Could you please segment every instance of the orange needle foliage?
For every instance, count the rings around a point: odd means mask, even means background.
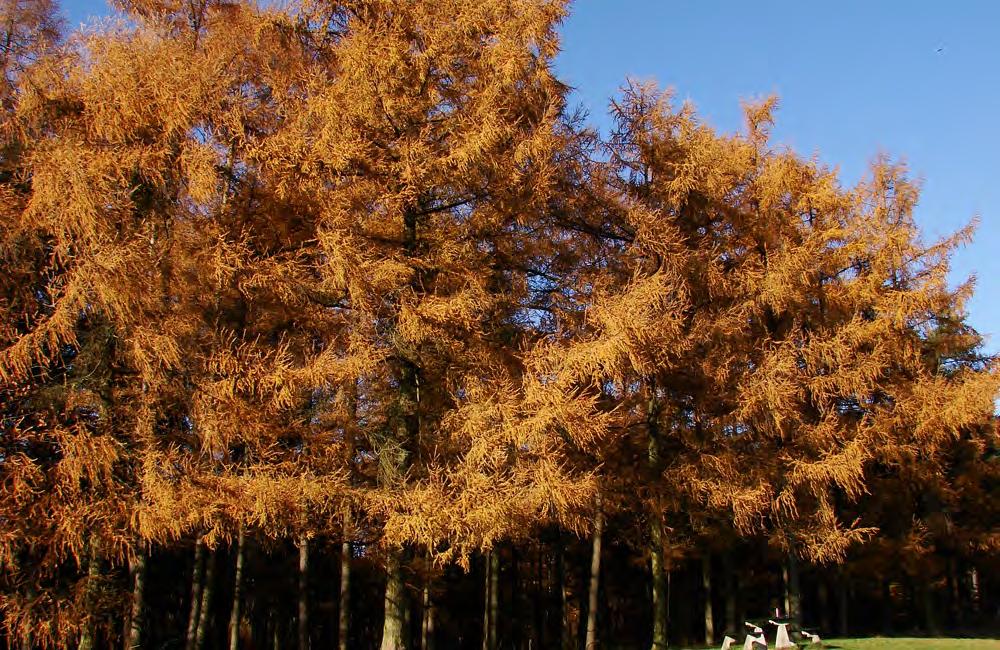
[[[540,0],[297,2],[281,8],[224,2],[121,2],[128,20],[78,35],[56,48],[51,4],[21,0],[3,5],[12,47],[6,49],[0,223],[0,372],[3,426],[0,453],[0,553],[5,592],[0,603],[10,635],[61,648],[79,636],[110,635],[121,604],[99,569],[196,538],[212,547],[243,533],[269,540],[343,534],[344,521],[379,548],[396,581],[416,548],[444,564],[551,525],[588,532],[598,485],[606,507],[648,535],[657,558],[721,530],[744,538],[767,534],[782,548],[817,562],[841,560],[849,547],[879,533],[858,519],[871,494],[873,468],[916,466],[939,477],[961,439],[974,446],[992,413],[999,380],[993,361],[977,356],[980,339],[962,320],[971,285],[948,287],[948,258],[972,230],[928,245],[912,220],[918,192],[901,167],[878,159],[866,181],[843,189],[830,169],[769,143],[774,99],[747,106],[745,132],[721,136],[654,88],[630,84],[612,106],[618,128],[603,144],[565,111],[566,90],[551,70],[564,3]],[[383,648],[401,647],[403,615],[387,609]]]

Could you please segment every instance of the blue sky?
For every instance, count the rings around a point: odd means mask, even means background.
[[[856,180],[880,151],[906,161],[924,188],[916,217],[928,239],[942,236],[978,217],[981,221],[974,243],[956,253],[952,278],[957,282],[974,272],[978,278],[976,295],[969,306],[971,324],[990,337],[988,349],[1000,353],[1000,85],[1000,2],[989,0],[900,0],[815,2],[767,0],[752,2],[709,0],[576,0],[562,29],[564,49],[557,63],[562,78],[576,89],[572,100],[590,110],[592,122],[603,128],[608,124],[606,106],[626,78],[652,79],[675,90],[678,100],[691,99],[709,124],[728,132],[741,126],[740,99],[776,93],[781,100],[775,139],[808,156],[818,152],[823,161],[839,167],[845,184]],[[102,0],[70,0],[63,5],[71,26],[108,11]]]
[[[984,334],[992,334],[987,349],[1000,351],[1000,1],[897,0],[816,2],[763,0],[756,2],[705,0],[577,0],[563,28],[563,52],[557,63],[562,79],[576,88],[575,100],[590,110],[593,123],[607,126],[607,102],[627,76],[652,80],[674,89],[678,100],[692,99],[702,116],[717,129],[731,131],[741,127],[740,100],[774,93],[781,97],[774,138],[807,156],[818,152],[824,162],[839,167],[844,183],[856,181],[880,151],[907,162],[913,175],[924,182],[916,217],[928,240],[952,232],[976,216],[981,220],[974,243],[956,252],[952,277],[956,283],[974,272],[978,278],[976,294],[969,306],[970,322]]]

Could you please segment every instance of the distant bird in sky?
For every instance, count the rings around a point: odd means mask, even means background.
[[[943,45],[941,46],[940,46],[936,49],[936,53],[941,54],[945,51],[945,46]]]

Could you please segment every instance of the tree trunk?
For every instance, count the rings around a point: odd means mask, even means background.
[[[19,644],[20,650],[30,650],[34,647],[33,640],[33,635],[31,629],[25,630],[22,627]],[[35,589],[33,586],[29,585],[26,593],[29,606],[33,604],[37,594]],[[10,648],[14,649],[13,641],[12,639],[9,643]]]
[[[564,650],[570,650],[572,646],[572,631],[570,611],[570,600],[569,587],[566,574],[565,547],[564,547],[562,534],[560,534],[557,561],[558,584],[560,600],[560,647]]]
[[[298,579],[298,650],[309,650],[308,596],[309,545],[308,539],[304,534],[300,539],[298,544],[299,554]]]
[[[347,650],[349,637],[350,603],[351,549],[351,543],[346,540],[342,542],[339,605],[338,650]]]
[[[214,594],[214,579],[216,560],[216,552],[210,549],[206,562],[204,577],[204,581],[201,592],[201,602],[199,608],[199,614],[195,642],[195,649],[202,650],[206,647],[206,640],[211,614],[210,608],[212,603],[212,598]]]
[[[490,634],[491,650],[495,649],[499,646],[498,632],[499,616],[500,588],[499,584],[500,564],[500,556],[499,549],[495,549],[490,555],[491,566],[490,569],[491,582],[490,595]]]
[[[940,635],[940,627],[935,608],[933,593],[931,587],[925,581],[919,588],[924,614],[924,620],[926,629],[929,634],[935,636]]]
[[[663,530],[659,512],[652,512],[650,518],[650,546],[649,550],[652,579],[653,621],[652,650],[663,650],[667,648],[668,638],[668,602],[667,583],[663,565]],[[661,471],[661,465],[659,444],[660,440],[658,416],[660,409],[655,383],[651,379],[647,383],[648,396],[646,418],[648,438],[648,464],[651,474],[655,475]]]
[[[96,606],[97,582],[100,578],[100,562],[98,554],[98,541],[96,535],[91,535],[88,541],[87,574],[87,579],[85,597],[87,615],[88,619],[85,623],[78,645],[78,650],[93,650],[95,641],[96,630],[93,620],[94,610]]]
[[[604,523],[604,517],[600,495],[597,496],[597,508],[592,543],[592,554],[590,570],[585,650],[591,650],[597,648],[597,614],[599,594],[602,538]]]
[[[818,577],[818,597],[820,612],[820,632],[821,636],[829,636],[832,631],[831,620],[831,605],[829,597],[829,589],[827,577],[825,573],[821,573]]]
[[[130,572],[132,577],[133,585],[126,649],[131,650],[141,649],[141,640],[144,623],[144,589],[147,565],[147,558],[145,553],[140,551],[130,563]]]
[[[715,636],[714,629],[711,577],[711,556],[706,553],[703,557],[701,562],[702,574],[702,583],[704,599],[704,620],[705,644],[708,646],[713,645]]]
[[[532,596],[532,606],[534,614],[533,644],[532,648],[544,648],[546,638],[545,631],[547,619],[547,608],[543,605],[545,595],[549,586],[543,559],[544,546],[540,545],[535,549],[534,562],[535,586]]]
[[[429,574],[423,588],[423,615],[421,631],[421,650],[433,650],[435,629],[435,612],[431,592],[431,579]]]
[[[272,635],[272,645],[271,643],[272,650],[281,650],[281,639],[280,622],[277,616],[273,616]]]
[[[652,575],[653,626],[652,650],[666,650],[668,642],[668,609],[667,582],[663,564],[662,530],[658,522],[654,520],[651,524],[650,564]]]
[[[238,533],[233,595],[229,628],[229,650],[238,650],[239,640],[239,632],[241,617],[241,608],[245,546],[245,528],[241,525]]]
[[[980,612],[980,591],[979,576],[976,567],[972,567],[969,571],[969,598],[973,614],[977,616]]]
[[[733,555],[734,551],[730,550],[724,556],[724,566],[726,590],[725,597],[725,610],[726,630],[728,634],[738,637],[741,626],[737,614],[737,595],[739,588],[739,576],[735,568],[733,560]]]
[[[497,650],[497,630],[499,603],[499,555],[498,548],[493,548],[487,555],[485,559],[486,565],[483,640],[483,650]]]
[[[800,581],[798,560],[793,551],[787,555],[786,570],[786,615],[793,623],[797,627],[801,627],[801,605]]]
[[[881,581],[880,585],[882,629],[882,634],[886,636],[891,636],[893,632],[893,622],[892,599],[890,585],[890,581],[888,577],[884,577]]]
[[[519,589],[521,568],[519,562],[519,555],[515,546],[511,545],[511,555],[510,566],[505,587],[509,589],[509,596],[504,600],[505,604],[503,612],[498,618],[498,627],[500,621],[506,621],[506,630],[498,630],[498,646],[506,646],[512,648],[522,648],[525,628],[530,624],[522,618],[522,609],[520,605],[521,589]],[[501,634],[505,643],[501,641]]]
[[[190,607],[185,647],[186,650],[195,650],[196,636],[200,613],[202,586],[202,576],[205,564],[204,547],[198,539],[195,544],[194,563],[192,573],[192,583]]]
[[[409,633],[409,611],[403,571],[404,561],[409,558],[405,548],[390,552],[387,577],[381,650],[402,650],[406,649]],[[414,448],[420,436],[418,366],[405,357],[399,357],[400,368],[399,391],[399,407],[403,415],[397,426],[397,441],[402,451],[396,467],[399,476],[403,476],[410,465]],[[406,249],[412,251],[416,246],[416,215],[408,210],[404,216]],[[413,289],[418,290],[414,279]]]
[[[838,624],[838,632],[841,637],[847,637],[849,633],[848,624],[849,617],[848,609],[849,605],[848,580],[843,569],[839,573],[839,578],[837,582],[838,600],[838,615],[839,619]]]
[[[956,558],[952,557],[948,559],[947,568],[947,580],[949,591],[949,609],[953,625],[957,628],[962,628],[965,624],[965,616],[966,608],[963,602],[961,584],[959,577],[958,564]]]
[[[401,558],[402,550],[389,551],[387,562],[387,582],[385,590],[383,631],[380,648],[382,650],[405,650],[404,639],[405,599],[403,572]]]
[[[493,551],[488,551],[483,557],[484,576],[483,589],[484,594],[482,624],[482,650],[488,650],[489,646],[489,628],[490,606],[491,572],[490,555]]]
[[[397,406],[400,414],[395,418],[395,442],[400,452],[395,462],[394,473],[399,478],[404,476],[412,461],[414,450],[420,439],[420,367],[400,348],[394,358],[398,366],[398,397]],[[380,649],[385,650],[404,650],[406,643],[408,613],[403,572],[403,563],[406,556],[404,549],[389,551],[387,561],[387,579],[384,600],[383,628]],[[403,245],[408,254],[418,249],[418,206],[409,206],[402,211]],[[416,270],[411,279],[410,288],[417,294],[423,292],[420,270]]]

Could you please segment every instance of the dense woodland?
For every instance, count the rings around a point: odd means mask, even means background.
[[[118,0],[118,17],[74,34],[64,30],[52,0],[2,0],[0,117],[0,642],[13,648],[382,648],[652,648],[717,642],[777,613],[824,635],[981,630],[996,620],[1000,591],[1000,448],[994,411],[999,369],[963,316],[973,283],[948,284],[949,259],[972,230],[927,243],[914,223],[918,189],[903,166],[878,157],[861,183],[844,188],[832,168],[771,142],[775,99],[746,104],[744,130],[721,135],[654,86],[630,82],[609,102],[615,128],[602,137],[574,107],[552,70],[565,3],[554,0],[298,0],[277,6],[213,0]]]

